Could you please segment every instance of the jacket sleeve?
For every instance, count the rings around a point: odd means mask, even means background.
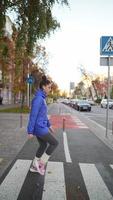
[[[48,128],[52,125],[51,124],[48,118],[47,119],[47,126]]]
[[[42,104],[42,100],[41,97],[37,96],[39,97],[34,97],[33,101],[32,99],[31,111],[29,116],[29,120],[28,124],[27,129],[28,134],[33,134],[34,130],[34,127],[36,122],[37,116],[39,112],[40,108]]]

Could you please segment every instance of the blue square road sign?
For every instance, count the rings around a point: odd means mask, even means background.
[[[111,56],[113,55],[113,36],[102,36],[100,40],[100,55]]]

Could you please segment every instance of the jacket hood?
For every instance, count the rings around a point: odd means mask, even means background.
[[[44,98],[48,97],[47,96],[44,90],[40,89],[38,89],[35,94],[35,96],[39,95],[37,96],[42,96]]]

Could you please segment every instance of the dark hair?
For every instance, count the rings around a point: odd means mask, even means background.
[[[39,85],[39,88],[42,89],[43,89],[43,85],[44,86],[51,84],[51,81],[47,78],[46,78],[45,74],[43,77],[42,75],[42,79]]]

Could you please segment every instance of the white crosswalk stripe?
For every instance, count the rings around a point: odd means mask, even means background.
[[[111,165],[110,166],[113,170],[113,165]]]
[[[72,116],[73,120],[74,120],[78,127],[82,129],[83,128],[84,130],[84,128],[88,129],[88,126],[84,125],[86,124],[82,122],[78,117]]]
[[[80,167],[84,180],[89,196],[90,200],[113,200],[113,198],[108,189],[99,173],[94,164],[90,164],[80,163]]]
[[[68,144],[67,135],[65,131],[63,131],[63,136],[64,150],[65,154],[66,162],[71,163],[72,163],[72,162],[69,150]]]
[[[66,194],[66,185],[65,178],[66,174],[65,174],[63,162],[55,162],[49,161],[47,165],[47,167],[44,182],[42,197],[42,200],[65,200],[67,199]],[[31,164],[31,160],[17,160],[14,165],[11,169],[8,174],[5,178],[0,187],[0,200],[17,200],[18,197],[21,189],[26,178],[26,176],[29,170]],[[88,193],[89,197],[90,200],[113,200],[113,197],[108,189],[108,188],[104,181],[95,165],[96,164],[83,163],[79,163],[79,165],[86,189]],[[113,164],[109,166],[113,169]],[[76,171],[75,174],[76,176]]]
[[[64,172],[63,163],[57,162],[49,162],[47,166],[46,174],[45,179],[44,190],[42,200],[54,200],[52,199],[59,200],[66,200],[65,182],[64,177]]]
[[[2,183],[0,187],[0,200],[16,200],[23,184],[26,176],[28,172],[29,168],[31,164],[31,160],[17,160],[16,162],[6,177]]]

